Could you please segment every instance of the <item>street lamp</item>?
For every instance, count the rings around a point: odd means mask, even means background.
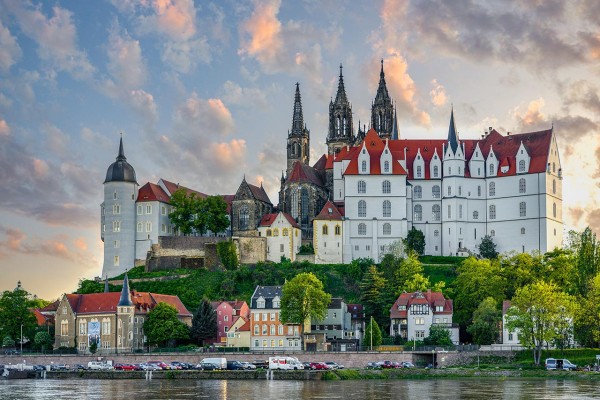
[[[21,324],[20,327],[21,333],[20,346],[20,350],[21,356],[23,353],[23,324]]]

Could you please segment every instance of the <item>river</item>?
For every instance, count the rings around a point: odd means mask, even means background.
[[[596,382],[533,379],[529,380],[503,380],[490,378],[486,379],[387,380],[321,381],[273,381],[237,380],[233,381],[219,380],[156,380],[148,382],[140,380],[0,380],[0,399],[6,400],[41,399],[95,399],[109,400],[187,399],[234,400],[329,399],[355,399],[368,400],[391,399],[538,399],[582,399],[597,398],[600,394]]]

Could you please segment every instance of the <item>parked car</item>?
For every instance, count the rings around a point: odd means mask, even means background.
[[[63,364],[51,364],[50,369],[52,371],[64,371],[68,370],[67,366]]]
[[[396,364],[393,362],[389,360],[385,360],[385,361],[380,362],[380,368],[385,369],[392,369],[397,368]]]
[[[564,370],[566,371],[571,370],[573,371],[577,369],[577,365],[576,365],[572,363],[567,359],[561,359],[547,358],[545,361],[545,366],[547,370]]]
[[[33,370],[36,371],[44,371],[46,370],[46,366],[42,365],[33,365]],[[5,367],[2,365],[0,365],[0,370],[1,370]]]
[[[215,357],[211,358],[205,358],[200,361],[203,363],[210,363],[215,364],[218,368],[219,369],[227,369],[227,362],[226,358],[222,357]]]
[[[368,362],[366,368],[369,369],[381,369],[381,364],[380,366],[379,362]]]
[[[328,370],[330,369],[328,365],[323,362],[311,362],[310,364],[310,368],[313,370]]]
[[[256,366],[257,370],[258,368],[267,369],[269,365],[267,360],[255,360],[251,363]]]
[[[219,370],[220,368],[216,364],[205,362],[200,362],[196,367],[197,369],[204,370]]]
[[[4,353],[6,355],[18,355],[20,354],[18,350],[12,349],[8,349],[10,350],[5,350]]]
[[[85,370],[88,368],[85,366],[80,364],[76,364],[72,366],[71,365],[71,370],[76,371]]]
[[[329,361],[331,362],[325,362],[330,368],[331,369],[335,370],[338,369],[343,369],[344,367],[343,365],[333,362]]]
[[[245,370],[253,370],[257,368],[255,365],[249,362],[241,362],[241,363],[244,367]]]
[[[136,370],[136,366],[132,364],[118,363],[120,364],[115,364],[114,369],[117,370],[128,371],[132,371]]]
[[[93,370],[109,370],[113,369],[113,366],[107,363],[96,361],[90,361],[87,366],[88,369]]]
[[[239,361],[233,360],[229,360],[231,361],[227,361],[226,365],[226,369],[229,370],[243,370],[245,369],[243,364]]]
[[[161,361],[148,361],[148,364],[157,366],[162,370],[166,370],[170,369],[170,366],[167,364]]]
[[[403,369],[404,368],[414,368],[415,366],[412,362],[406,361],[405,361],[401,363]]]
[[[162,368],[160,366],[152,364],[146,363],[143,363],[139,364],[140,369],[146,371],[151,370],[149,371],[158,370],[162,370]]]
[[[303,365],[305,370],[307,370],[311,369],[311,363],[309,362],[302,362]]]

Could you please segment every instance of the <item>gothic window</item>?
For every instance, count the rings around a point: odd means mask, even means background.
[[[556,168],[555,168],[556,166],[554,162],[552,164],[552,172],[554,173],[556,172]]]
[[[432,189],[432,197],[435,198],[440,198],[440,186],[436,185],[434,185]]]
[[[421,199],[422,197],[422,187],[418,185],[416,186],[415,186],[413,190],[414,198],[417,199]]]
[[[293,218],[297,220],[298,216],[298,193],[297,191],[292,189],[291,194],[291,214]]]
[[[520,202],[519,205],[519,209],[520,217],[525,217],[526,215],[526,203],[524,202]]]
[[[389,172],[389,161],[384,161],[384,172],[387,173]]]
[[[358,192],[359,194],[363,194],[366,193],[366,182],[361,180],[359,181],[358,182]]]
[[[519,163],[519,172],[525,172],[525,162],[524,160],[520,160]]]
[[[324,235],[328,235],[328,227],[325,223],[322,228],[322,234]]]
[[[306,188],[302,188],[301,193],[301,214],[302,212],[301,218],[302,226],[308,226],[309,214],[309,196],[308,191]]]
[[[522,177],[519,181],[519,193],[526,193],[526,180],[523,178]]]
[[[414,220],[417,221],[421,221],[422,219],[422,206],[420,205],[415,205],[414,208]]]
[[[390,181],[386,180],[384,180],[382,184],[382,191],[384,194],[388,194],[391,193],[391,185]]]
[[[337,134],[339,137],[341,133],[340,130],[341,122],[341,118],[338,116],[336,120],[336,128]]]
[[[366,235],[366,224],[364,223],[360,223],[358,226],[358,235]]]
[[[146,221],[146,232],[151,232],[152,230],[152,224],[149,220],[147,223]]]
[[[416,168],[416,172],[417,178],[421,178],[422,172],[421,166],[417,166]]]
[[[340,225],[336,225],[335,228],[335,235],[338,236],[341,234],[341,229]]]
[[[439,169],[438,166],[434,166],[433,169],[433,176],[434,178],[438,178],[439,173]]]
[[[272,231],[271,229],[267,229],[266,234],[267,237],[271,237],[272,235]]]
[[[118,221],[113,221],[113,232],[120,232],[120,221],[116,220]]]
[[[249,211],[247,206],[242,206],[239,212],[239,229],[244,230],[248,229],[249,227]]]
[[[436,221],[440,221],[441,217],[441,209],[440,205],[435,204],[437,205],[433,205],[432,210],[433,216],[433,220]]]
[[[496,218],[496,206],[494,205],[490,205],[489,208],[489,219],[491,220],[495,220]]]
[[[363,173],[366,173],[367,171],[367,165],[366,161],[363,160],[361,165],[361,169]]]
[[[385,200],[383,203],[383,217],[391,217],[391,203],[389,200]]]
[[[478,219],[478,211],[473,211],[473,219],[476,220]]]
[[[556,194],[556,182],[553,178],[552,188],[553,194]]]
[[[495,196],[495,182],[491,182],[489,185],[489,196],[492,197],[490,196]]]
[[[364,200],[360,200],[358,203],[358,217],[366,217],[366,203]]]
[[[458,196],[462,196],[462,186],[459,186],[458,189]]]
[[[387,223],[384,223],[383,228],[383,235],[391,235],[391,224]]]
[[[273,236],[279,236],[279,231],[276,227],[274,230],[273,228]]]
[[[521,233],[523,236],[526,232],[524,227],[522,228],[521,229]]]
[[[287,228],[284,228],[282,231],[282,236],[289,236],[289,232]]]
[[[557,214],[556,203],[553,203],[553,217],[556,218]]]
[[[138,222],[137,225],[137,232],[143,232],[143,224],[140,222]]]

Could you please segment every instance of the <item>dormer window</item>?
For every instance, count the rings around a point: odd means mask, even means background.
[[[494,164],[490,164],[489,167],[489,175],[491,176],[495,175],[495,166]]]
[[[405,311],[406,309],[406,305],[399,305],[398,308],[399,311]]]
[[[260,297],[262,298],[257,299],[256,305],[257,303],[257,308],[265,308],[265,302],[264,298]]]
[[[389,161],[384,161],[384,172],[387,172],[385,173],[389,172]]]
[[[367,165],[366,161],[363,160],[361,164],[361,169],[363,173],[367,172]],[[363,152],[364,154],[364,149]]]
[[[280,299],[279,297],[275,297],[273,300],[273,308],[280,308]]]

